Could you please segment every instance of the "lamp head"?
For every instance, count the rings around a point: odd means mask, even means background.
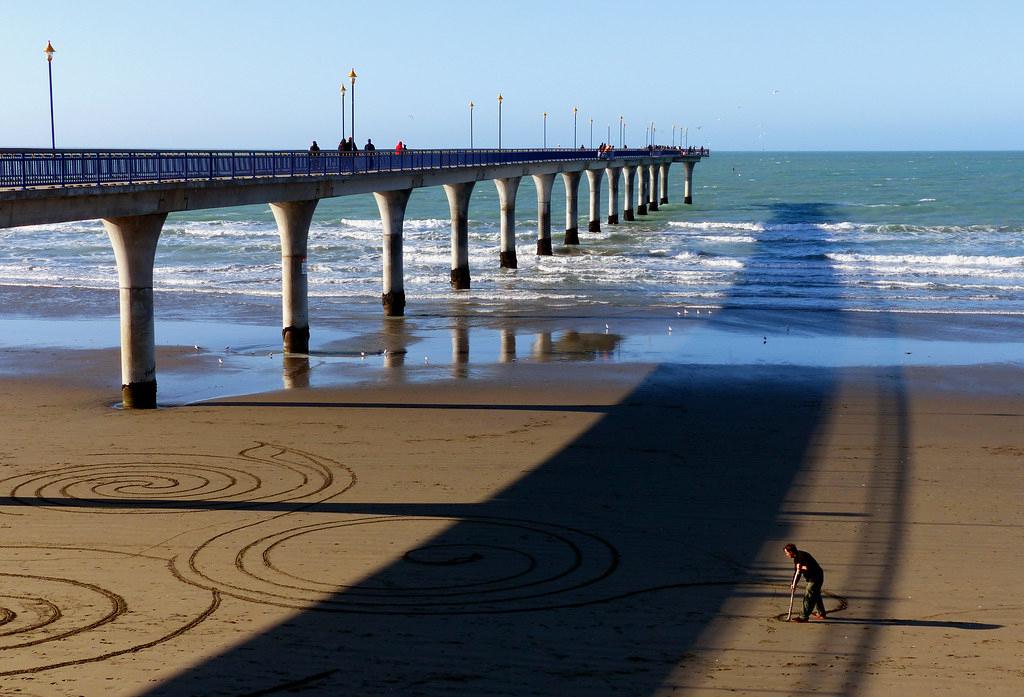
[[[342,97],[344,97],[346,93],[347,90],[344,84],[340,84],[340,93]]]
[[[44,51],[47,57],[47,62],[52,62],[53,54],[55,53],[55,49],[53,48],[52,43],[48,41]]]
[[[352,85],[354,86],[355,81],[357,77],[357,75],[353,67],[348,75]]]
[[[503,102],[503,97],[501,93],[500,92],[497,98],[497,99],[499,103]]]

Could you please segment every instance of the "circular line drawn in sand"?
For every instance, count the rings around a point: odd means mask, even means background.
[[[231,456],[176,453],[131,453],[86,455],[77,464],[37,471],[0,480],[0,490],[21,504],[65,511],[122,515],[179,512],[183,509],[220,509],[260,503],[277,504],[338,494],[354,485],[355,477],[350,469],[328,459],[290,448],[262,443]]]
[[[36,673],[51,669],[99,661],[161,644],[188,631],[209,617],[219,605],[219,595],[182,585],[169,570],[165,560],[140,557],[126,553],[63,547],[40,547],[1,547],[6,566],[20,568],[18,573],[0,573],[0,676]],[[126,570],[152,580],[121,593],[102,586],[98,577],[112,577]],[[27,570],[34,566],[50,570],[68,567],[69,558],[73,568],[87,569],[88,580],[50,573],[34,573]],[[60,559],[47,559],[56,549],[61,552]],[[167,610],[172,604],[176,611],[169,615]]]
[[[563,602],[571,602],[577,592],[609,576],[618,565],[619,554],[610,543],[592,534],[572,528],[535,521],[492,517],[381,516],[328,521],[267,531],[266,525],[248,526],[217,535],[197,549],[180,572],[184,578],[223,593],[254,602],[325,611],[376,614],[478,614],[558,607]]]

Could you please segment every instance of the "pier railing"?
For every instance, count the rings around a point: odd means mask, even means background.
[[[705,149],[697,152],[674,148],[658,149],[621,149],[602,154],[593,149],[433,149],[410,149],[399,153],[389,150],[344,152],[324,150],[318,152],[300,151],[236,151],[48,150],[18,150],[0,149],[0,187],[26,189],[40,187],[84,186],[279,177],[347,175],[533,162],[659,157],[708,154]]]

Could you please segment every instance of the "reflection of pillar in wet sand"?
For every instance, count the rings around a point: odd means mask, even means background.
[[[455,316],[452,327],[452,362],[453,368],[452,373],[454,377],[466,377],[468,374],[468,366],[470,350],[468,320],[463,316]]]
[[[464,183],[442,185],[449,202],[451,221],[451,269],[450,282],[453,289],[470,289],[470,275],[468,249],[468,209],[471,195],[475,182]]]
[[[407,353],[408,339],[404,317],[384,319],[382,331],[384,366],[390,368],[404,366]]]
[[[309,387],[310,383],[310,364],[309,357],[305,355],[286,355],[283,359],[283,385],[285,389],[304,388]]]
[[[308,231],[318,199],[269,203],[277,225],[281,242],[282,272],[282,334],[284,351],[290,353],[307,353],[309,349],[308,281],[307,270]]]
[[[513,330],[509,328],[501,328],[501,343],[499,360],[503,363],[514,362],[516,358],[516,336]]]
[[[119,279],[122,386],[122,400],[125,408],[156,408],[155,331],[153,300],[153,272],[157,242],[167,213],[103,219],[103,223],[114,250]]]
[[[403,228],[405,211],[412,189],[374,193],[383,224],[382,303],[385,316],[403,316],[406,302],[404,287],[403,252]]]
[[[534,359],[540,362],[546,362],[551,357],[553,345],[551,332],[543,332],[537,334],[534,340],[531,351]]]

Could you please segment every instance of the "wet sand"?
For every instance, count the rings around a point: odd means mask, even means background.
[[[346,694],[471,695],[964,694],[1017,695],[1023,674],[1024,609],[1017,592],[1024,529],[1024,402],[1014,388],[1024,377],[1021,365],[867,367],[742,366],[559,360],[448,364],[421,381],[419,356],[369,379],[322,387],[302,387],[304,366],[264,357],[291,389],[144,412],[112,410],[117,351],[45,349],[31,354],[7,350],[0,385],[0,524],[4,563],[0,578],[0,669],[5,693],[35,695]],[[825,567],[828,622],[785,624],[790,570],[780,547],[789,540],[812,552]],[[162,376],[214,374],[220,364],[185,347],[160,349]],[[18,361],[47,366],[25,377]]]

